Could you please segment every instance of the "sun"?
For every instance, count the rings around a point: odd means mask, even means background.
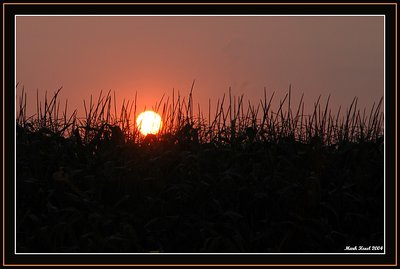
[[[146,136],[148,134],[157,134],[161,128],[162,126],[162,121],[160,115],[153,111],[147,111],[143,112],[137,117],[136,122],[138,128],[141,133]]]

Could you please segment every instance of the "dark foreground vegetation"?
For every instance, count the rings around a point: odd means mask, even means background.
[[[314,105],[314,114],[303,116],[304,104],[302,100],[293,112],[290,103],[290,90],[276,112],[270,111],[272,96],[268,101],[265,95],[257,107],[250,105],[244,110],[243,97],[229,97],[219,100],[214,118],[205,119],[199,111],[194,117],[192,93],[187,100],[173,96],[172,101],[161,101],[154,109],[161,113],[165,125],[158,136],[141,137],[134,125],[136,114],[135,102],[123,104],[119,114],[112,110],[113,100],[110,94],[98,98],[97,102],[85,103],[86,118],[78,119],[75,112],[70,116],[59,110],[58,91],[51,100],[38,104],[37,114],[30,118],[26,116],[26,95],[22,92],[17,113],[16,180],[17,207],[16,226],[17,252],[130,252],[205,253],[343,252],[346,246],[382,246],[384,218],[384,158],[382,101],[369,112],[359,112],[355,98],[346,113],[331,115],[328,107],[329,99],[324,105],[318,100]]]

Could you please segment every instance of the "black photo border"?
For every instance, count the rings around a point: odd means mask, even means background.
[[[3,21],[3,143],[3,168],[2,187],[3,219],[2,246],[3,266],[20,265],[89,265],[93,266],[106,265],[283,265],[397,265],[397,117],[397,3],[370,3],[366,4],[356,3],[337,4],[317,3],[304,3],[294,4],[290,3],[222,4],[101,4],[56,3],[30,4],[2,3]],[[195,254],[191,255],[170,254],[160,255],[122,255],[118,254],[108,255],[72,255],[68,254],[42,255],[32,255],[14,254],[14,164],[15,154],[14,145],[15,109],[14,105],[15,97],[15,62],[14,55],[15,41],[14,37],[15,15],[29,15],[36,14],[44,15],[48,14],[57,15],[67,14],[86,15],[110,14],[114,15],[133,14],[183,14],[187,15],[204,14],[228,14],[233,15],[246,14],[250,15],[261,14],[293,15],[297,14],[346,15],[386,15],[385,49],[386,53],[385,64],[386,76],[385,105],[386,189],[386,255],[358,255],[354,254],[332,255],[328,254],[318,255],[222,255],[218,254],[199,255]]]

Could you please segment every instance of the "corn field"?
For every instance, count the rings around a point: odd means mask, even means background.
[[[17,100],[16,123],[16,240],[17,253],[94,253],[98,252],[127,253],[159,252],[170,253],[341,253],[347,245],[383,245],[384,205],[384,131],[383,97],[369,111],[358,109],[356,97],[347,109],[333,114],[329,107],[329,98],[323,103],[319,97],[314,104],[311,115],[304,114],[303,95],[298,105],[292,105],[291,88],[279,104],[277,112],[271,110],[275,94],[268,97],[266,91],[258,104],[245,104],[243,96],[232,96],[230,91],[204,114],[193,102],[193,84],[188,96],[184,97],[174,91],[171,98],[163,96],[152,109],[162,116],[163,126],[157,135],[141,135],[136,125],[137,100],[123,101],[121,109],[117,110],[115,93],[108,92],[84,102],[84,118],[79,118],[76,110],[68,114],[68,102],[59,101],[60,88],[50,98],[40,101],[37,95],[36,112],[33,116],[27,115],[27,95],[23,89]]]

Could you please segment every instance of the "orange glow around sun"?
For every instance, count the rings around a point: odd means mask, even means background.
[[[162,126],[162,121],[160,115],[156,113],[153,111],[145,111],[140,114],[137,118],[136,123],[139,130],[142,134],[146,136],[148,134],[157,134],[161,128]]]

